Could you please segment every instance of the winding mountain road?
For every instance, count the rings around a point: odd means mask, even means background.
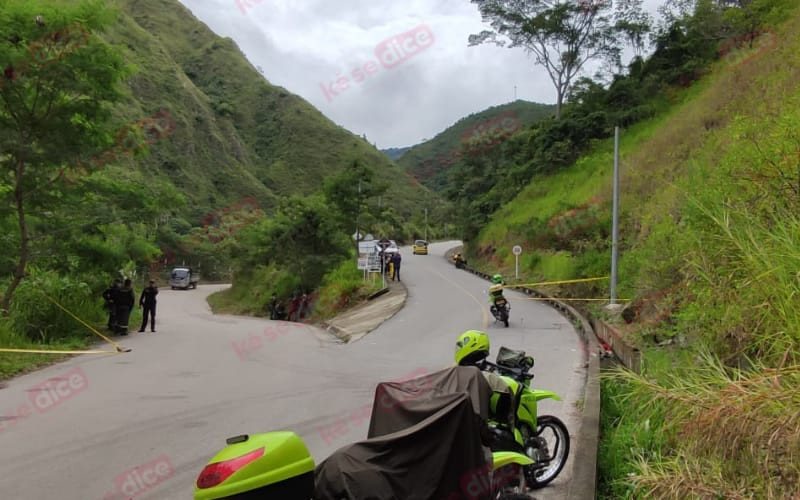
[[[411,377],[452,365],[455,339],[466,329],[487,328],[492,340],[492,359],[501,345],[525,350],[536,359],[534,386],[559,392],[565,401],[543,401],[539,413],[553,414],[564,420],[574,437],[579,418],[576,406],[582,397],[585,377],[583,345],[571,323],[550,307],[514,292],[507,293],[512,302],[510,328],[490,320],[486,291],[488,283],[447,263],[441,256],[457,242],[432,244],[429,256],[414,256],[404,247],[401,277],[410,294],[404,308],[372,333],[351,344],[341,344],[324,331],[310,326],[242,317],[212,315],[204,297],[224,286],[208,285],[187,291],[160,290],[158,308],[158,333],[133,333],[120,341],[133,352],[115,355],[84,355],[11,380],[0,393],[0,496],[4,499],[191,499],[194,480],[210,457],[225,445],[226,436],[291,428],[303,438],[318,463],[340,446],[365,438],[376,382]],[[550,486],[536,493],[538,499],[565,498],[572,453],[566,469]]]

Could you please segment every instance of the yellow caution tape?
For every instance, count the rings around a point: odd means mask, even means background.
[[[60,354],[117,354],[123,352],[130,352],[132,349],[123,347],[101,333],[67,309],[62,305],[45,293],[44,296],[58,307],[68,314],[73,318],[85,326],[91,331],[102,338],[107,342],[113,345],[115,349],[114,351],[102,350],[77,350],[73,351],[61,350],[48,350],[22,349],[0,348],[0,352],[29,353]]]
[[[519,298],[511,297],[511,300],[547,300],[570,301],[609,301],[609,298],[564,298],[554,297],[532,298]],[[629,301],[632,299],[622,299],[618,298],[617,301]]]
[[[550,285],[582,282],[595,281],[609,279],[607,275],[606,277],[590,278],[568,280],[556,281],[534,283],[526,284],[522,284],[504,285],[503,288],[511,288],[527,286],[531,287],[534,286]]]
[[[44,294],[46,298],[52,302],[76,320],[88,328],[88,329],[114,346],[117,352],[129,352],[132,350],[129,348],[125,348],[121,347],[115,342],[104,335],[98,331],[90,325],[74,314],[48,295]],[[102,352],[108,352],[107,350]]]
[[[0,348],[0,352],[23,353],[33,353],[56,354],[116,354],[123,351],[94,350],[73,351],[67,350],[46,350],[26,349],[22,349]]]

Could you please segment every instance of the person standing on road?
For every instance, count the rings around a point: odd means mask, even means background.
[[[289,303],[287,314],[287,321],[294,321],[294,318],[299,306],[297,291],[292,295],[292,299],[288,299],[288,305]]]
[[[114,300],[121,284],[120,279],[114,279],[111,285],[104,291],[102,295],[105,301],[105,305],[109,312],[108,329],[113,332],[116,327],[116,307],[114,303]]]
[[[299,308],[297,321],[300,322],[307,316],[308,312],[308,307],[309,305],[308,294],[304,292],[300,298],[300,304]]]
[[[278,300],[276,296],[277,295],[273,293],[271,297],[269,305],[270,317],[271,320],[276,320],[278,319],[277,314]]]
[[[151,279],[148,287],[143,290],[139,301],[139,305],[143,310],[143,320],[139,332],[144,332],[148,321],[148,316],[150,317],[151,327],[151,332],[155,334],[156,295],[158,294],[158,290],[155,284],[155,280]]]
[[[123,287],[117,291],[114,301],[116,310],[116,332],[122,335],[128,335],[128,325],[131,313],[135,303],[135,297],[130,279],[125,279]]]
[[[392,257],[393,269],[393,273],[392,278],[393,282],[396,278],[400,282],[400,266],[402,258],[399,252],[396,252]]]

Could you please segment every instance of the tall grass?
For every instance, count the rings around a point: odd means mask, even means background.
[[[352,260],[346,260],[338,267],[326,275],[318,294],[315,298],[312,311],[312,319],[316,321],[332,317],[347,307],[357,304],[368,296],[381,288],[382,280],[375,274],[371,274],[366,281],[363,276],[363,271],[359,271]]]
[[[788,44],[774,57],[787,63],[779,68],[774,60],[757,61],[746,78],[739,73],[736,90],[722,87],[730,74],[707,86],[708,101],[721,103],[725,90],[729,90],[729,109],[740,110],[735,116],[719,117],[725,125],[705,135],[703,145],[685,158],[684,177],[673,182],[680,194],[665,204],[666,196],[656,197],[648,210],[638,244],[628,261],[629,269],[637,270],[643,282],[671,281],[676,275],[683,279],[693,298],[657,328],[676,330],[689,341],[669,355],[682,354],[684,362],[652,368],[640,376],[619,369],[603,384],[624,387],[624,395],[613,401],[618,413],[633,415],[641,422],[662,422],[651,431],[664,437],[663,446],[641,446],[604,480],[606,491],[634,498],[797,498],[800,493],[800,313],[796,304],[800,291],[800,91],[800,72],[795,44]],[[626,442],[625,429],[637,422],[605,420],[606,449],[618,449]],[[781,88],[765,102],[762,89]],[[660,204],[670,208],[666,211],[653,211]]]
[[[54,341],[62,341],[75,338],[84,338],[91,335],[84,326],[55,304],[56,302],[89,324],[103,324],[104,314],[101,297],[94,296],[89,284],[79,278],[60,275],[53,271],[44,271],[32,266],[29,270],[30,277],[21,283],[15,294],[9,313],[9,326],[23,337],[35,343],[48,344]]]
[[[366,282],[363,277],[363,272],[358,270],[353,257],[343,261],[336,267],[326,273],[321,284],[317,290],[301,290],[298,276],[287,271],[279,269],[275,265],[259,266],[251,271],[249,276],[236,280],[236,286],[210,295],[208,301],[214,313],[247,314],[259,316],[269,316],[269,305],[273,292],[279,297],[292,297],[294,293],[308,293],[311,304],[310,316],[305,321],[319,321],[334,316],[343,310],[358,303],[370,294],[381,288],[380,278],[372,274]]]
[[[707,352],[697,355],[696,366],[680,369],[659,381],[619,369],[613,374],[616,381],[627,386],[627,404],[636,408],[638,419],[663,418],[660,431],[670,445],[660,454],[637,453],[635,460],[636,471],[628,479],[635,494],[648,498],[684,498],[707,497],[730,498],[790,498],[800,493],[800,394],[800,365],[770,368],[755,360],[748,370],[735,369],[725,365],[713,354]]]

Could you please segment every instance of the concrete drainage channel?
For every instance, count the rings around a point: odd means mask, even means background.
[[[600,387],[599,379],[600,367],[598,352],[600,348],[596,335],[591,323],[576,310],[567,304],[553,299],[542,300],[559,311],[572,322],[580,333],[586,346],[584,355],[587,366],[583,403],[583,412],[575,446],[575,458],[573,468],[573,476],[567,497],[571,499],[594,499],[596,495],[597,467],[597,456],[599,435]],[[532,287],[512,287],[530,296],[542,298],[547,297]],[[464,270],[491,282],[492,276],[465,265]],[[445,259],[452,263],[451,256],[460,246],[445,252]]]

